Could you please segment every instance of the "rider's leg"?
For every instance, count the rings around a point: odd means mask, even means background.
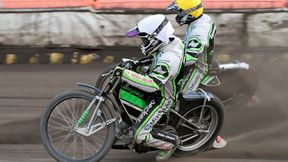
[[[199,85],[206,74],[207,72],[207,68],[203,70],[204,69],[199,69],[195,68],[189,76],[188,81],[184,86],[182,90],[184,94],[192,92],[196,92],[196,91],[199,86]],[[227,141],[222,138],[221,136],[217,136],[212,146],[214,148],[222,148],[226,146],[227,145]]]
[[[153,126],[159,121],[163,114],[167,112],[173,103],[173,99],[167,99],[163,98],[162,100],[152,99],[147,103],[149,103],[143,112],[141,113],[133,127],[132,126],[134,133],[134,141],[138,144],[143,144],[143,143],[147,146],[153,147],[162,150],[168,150],[172,148],[177,143],[178,137],[175,135],[171,134],[161,131],[152,131]]]

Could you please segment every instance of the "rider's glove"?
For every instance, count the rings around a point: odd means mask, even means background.
[[[113,70],[113,75],[116,76],[122,76],[124,69],[118,66]]]
[[[122,66],[123,68],[135,71],[137,67],[136,63],[134,62],[136,61],[131,60],[127,60],[125,61],[121,64],[121,68]]]
[[[137,62],[138,65],[150,65],[152,63],[154,55],[153,57],[153,55],[149,55],[149,56],[139,59]]]

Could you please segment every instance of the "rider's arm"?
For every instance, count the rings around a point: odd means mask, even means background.
[[[162,85],[166,83],[170,75],[170,72],[169,67],[167,64],[163,63],[158,63],[149,75],[145,75],[139,74],[133,71],[129,70],[124,70],[122,75],[122,79],[127,82],[131,85],[136,87],[144,91],[149,92],[153,92],[157,91],[161,89]]]
[[[207,56],[205,56],[205,51],[207,47],[207,43],[203,42],[202,40],[197,37],[192,37],[189,41],[188,46],[186,48],[186,55],[187,53],[186,61],[188,62],[190,61],[196,63],[196,67],[202,72],[204,73],[208,68],[207,60]]]
[[[186,53],[191,61],[196,63],[196,67],[200,70],[199,72],[203,73],[207,72],[208,68],[208,63],[209,47],[212,47],[213,45],[210,40],[214,38],[215,36],[216,31],[216,27],[214,23],[212,22],[211,18],[206,16],[202,21],[190,26],[189,25],[189,29],[187,33],[186,46]],[[186,59],[187,61],[187,56]]]

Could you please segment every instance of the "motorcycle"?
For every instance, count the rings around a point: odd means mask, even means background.
[[[41,118],[40,125],[40,133],[43,144],[50,155],[59,162],[93,162],[98,161],[105,157],[111,148],[116,149],[129,149],[138,153],[144,153],[157,150],[141,144],[134,144],[131,140],[131,135],[129,135],[129,129],[135,122],[140,113],[146,108],[139,108],[131,99],[135,98],[145,104],[145,96],[156,94],[148,94],[122,81],[117,75],[113,75],[113,70],[110,69],[105,76],[106,83],[99,89],[94,86],[82,83],[77,83],[82,89],[62,93],[53,98],[46,107]],[[185,93],[178,93],[177,100],[172,109],[167,113],[161,117],[159,122],[153,128],[163,131],[173,133],[178,135],[180,139],[180,144],[174,153],[175,156],[181,157],[197,153],[210,147],[221,129],[224,119],[224,106],[221,100],[213,94],[200,88],[195,92]],[[233,65],[224,65],[220,68],[225,69],[231,68]],[[215,74],[207,84],[212,82],[217,78]],[[237,64],[232,67],[239,66],[246,66],[246,64]],[[126,98],[120,95],[129,92]],[[184,77],[180,75],[180,79]]]

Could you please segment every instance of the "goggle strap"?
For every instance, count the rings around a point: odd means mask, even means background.
[[[199,9],[203,7],[203,4],[201,3],[196,6],[187,10],[183,11],[183,13],[188,14]]]
[[[169,21],[165,16],[165,19],[163,21],[158,27],[150,36],[149,38],[150,40],[155,38],[160,32],[167,24]]]

